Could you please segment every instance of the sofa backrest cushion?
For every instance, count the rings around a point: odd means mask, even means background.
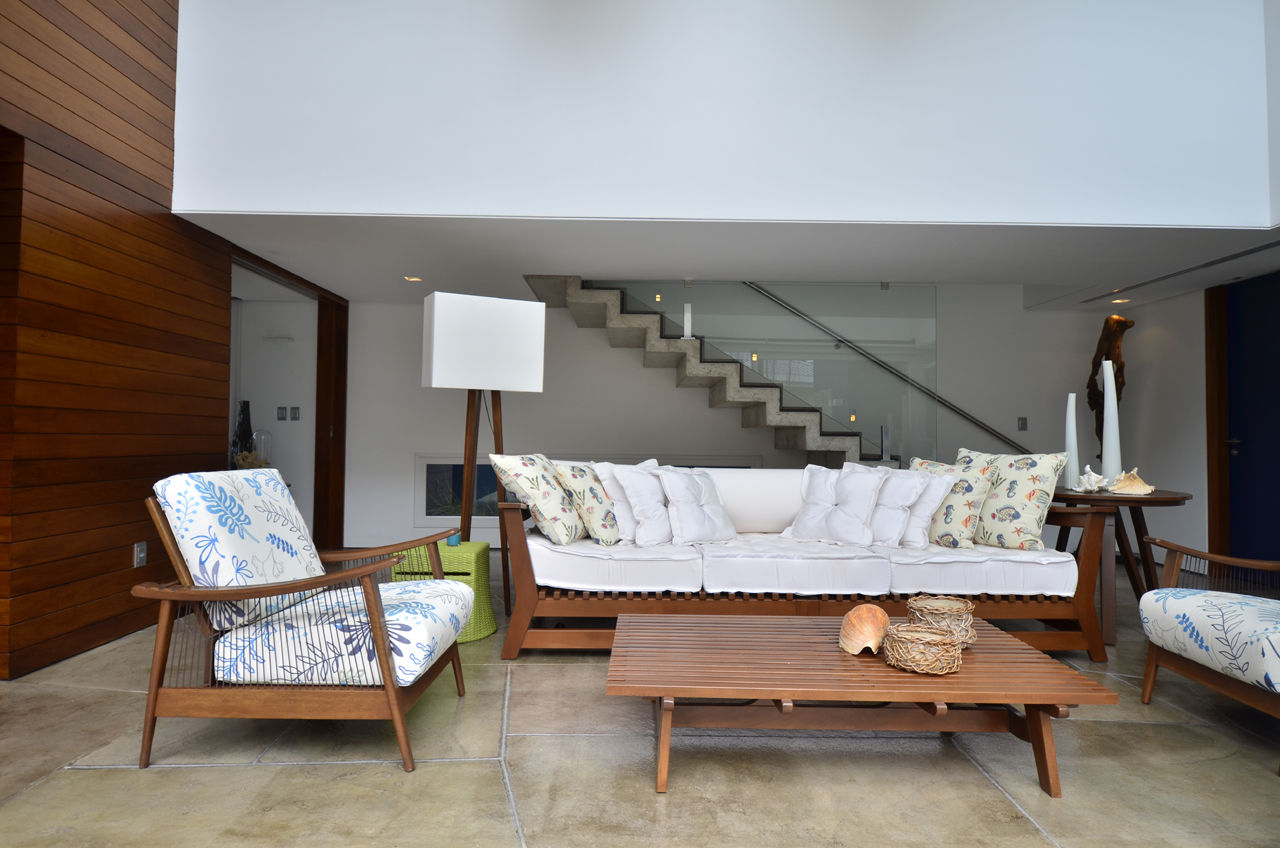
[[[617,476],[617,469],[657,468],[658,464],[656,459],[651,458],[635,465],[621,465],[610,462],[597,462],[592,464],[605,490],[607,496],[613,501],[614,515],[621,541],[634,543],[636,539],[637,523],[632,506]]]
[[[706,471],[715,484],[729,519],[738,533],[779,533],[792,524],[803,503],[801,483],[804,469],[722,468],[700,468]]]
[[[866,473],[830,469],[815,465],[805,467],[802,480],[803,504],[793,523],[782,535],[799,541],[815,541],[854,545],[869,545],[873,543],[872,519],[879,491],[886,478],[886,469],[875,468]]]

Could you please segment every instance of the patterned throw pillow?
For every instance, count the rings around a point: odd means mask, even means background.
[[[1037,551],[1045,549],[1040,537],[1056,484],[1067,459],[1067,453],[1014,455],[1004,454],[990,454],[960,449],[957,458],[958,467],[987,475],[991,481],[991,488],[983,505],[974,539],[977,543],[1005,548]]]
[[[588,534],[600,544],[612,546],[618,543],[621,538],[615,514],[615,508],[593,466],[589,464],[575,465],[556,465],[557,479],[573,498],[574,504]]]
[[[912,458],[908,466],[914,470],[922,470],[938,476],[953,476],[956,481],[934,514],[929,529],[929,541],[945,547],[958,548],[972,548],[979,520],[979,512],[991,487],[990,480],[979,471],[966,469],[929,460]]]
[[[585,537],[586,533],[572,497],[558,482],[555,469],[544,455],[490,455],[490,460],[501,485],[529,507],[538,529],[552,542],[559,545],[569,544]]]

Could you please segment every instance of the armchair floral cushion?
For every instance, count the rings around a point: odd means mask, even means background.
[[[1280,600],[1218,591],[1182,588],[1164,588],[1150,591],[1141,596],[1139,609],[1142,626],[1151,643],[1220,673],[1272,692],[1280,692]]]
[[[362,592],[358,586],[333,589],[307,598],[268,617],[238,627],[222,635],[214,648],[214,677],[223,682],[269,684],[275,683],[306,684],[382,685],[382,678],[375,653],[370,623]],[[471,587],[454,580],[424,580],[386,583],[379,586],[396,685],[409,686],[455,641],[471,615],[474,597]]]
[[[237,587],[299,580],[325,573],[306,524],[277,468],[257,469],[179,474],[159,481],[152,488],[173,532],[195,587]],[[308,597],[310,593],[296,593],[269,598],[207,603],[206,611],[214,628],[226,629],[263,619]]]

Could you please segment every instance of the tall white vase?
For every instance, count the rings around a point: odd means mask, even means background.
[[[1079,455],[1077,439],[1076,408],[1076,393],[1069,393],[1067,397],[1065,420],[1065,439],[1067,458],[1062,480],[1064,487],[1073,490],[1077,487],[1080,474]]]
[[[1119,436],[1118,407],[1113,363],[1109,360],[1101,362],[1104,381],[1104,417],[1103,422],[1101,475],[1112,483],[1122,471],[1122,465]]]

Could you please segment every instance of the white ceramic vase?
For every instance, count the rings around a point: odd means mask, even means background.
[[[1067,458],[1062,478],[1065,487],[1073,490],[1077,488],[1080,475],[1079,455],[1077,439],[1076,406],[1076,393],[1069,393],[1067,397],[1065,420],[1065,441]]]
[[[1114,482],[1122,470],[1122,465],[1119,436],[1118,407],[1113,363],[1109,360],[1101,362],[1104,381],[1104,413],[1102,441],[1101,475],[1110,483]]]

